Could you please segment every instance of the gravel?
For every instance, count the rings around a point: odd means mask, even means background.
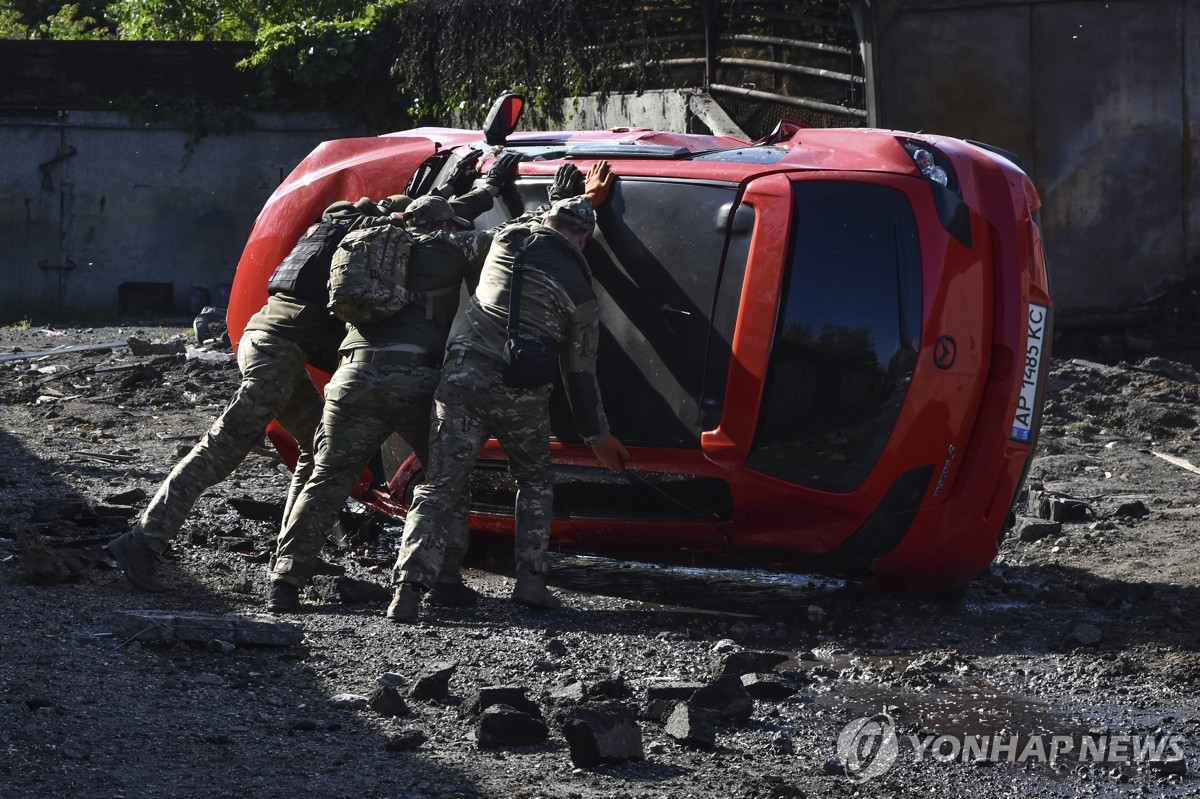
[[[330,544],[324,555],[348,573],[319,579],[297,616],[263,617],[266,563],[288,474],[268,445],[256,449],[230,479],[203,496],[162,571],[172,593],[135,594],[101,545],[124,530],[180,455],[206,429],[238,384],[237,368],[219,341],[200,348],[186,319],[0,329],[0,355],[137,339],[137,352],[125,345],[0,363],[0,797],[532,797],[1147,796],[1200,796],[1200,600],[1200,474],[1197,448],[1200,350],[1189,345],[1195,293],[1184,290],[1164,299],[1154,330],[1080,332],[1057,339],[1042,439],[1014,528],[994,565],[957,597],[936,601],[873,595],[828,577],[735,570],[670,569],[648,564],[558,555],[551,576],[565,608],[541,613],[512,605],[510,554],[474,551],[465,579],[485,596],[477,608],[426,607],[418,626],[390,625],[382,616],[398,525],[346,506],[347,547]],[[1078,746],[1098,739],[1171,742],[1144,756],[1085,757]],[[1072,739],[1056,760],[993,748],[1013,736]],[[187,634],[130,635],[129,618],[190,620]],[[303,632],[301,643],[248,644],[267,622]],[[891,764],[886,745],[860,750],[844,743],[889,740],[898,741]],[[960,747],[969,736],[989,736],[982,754]],[[1056,505],[1060,519],[1038,516]]]

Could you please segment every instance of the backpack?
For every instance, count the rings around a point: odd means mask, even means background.
[[[373,224],[366,225],[345,235],[332,256],[328,284],[329,307],[338,318],[355,325],[383,320],[393,315],[410,303],[425,298],[425,292],[414,292],[407,289],[408,266],[415,237],[400,219],[386,217]]]
[[[380,211],[386,213],[390,208],[390,199],[374,205],[365,197],[355,203],[340,201],[327,208],[320,219],[309,228],[274,271],[269,279],[267,288],[270,295],[285,294],[294,298],[324,305],[329,302],[328,289],[329,273],[333,256],[344,237],[356,227],[376,220]]]

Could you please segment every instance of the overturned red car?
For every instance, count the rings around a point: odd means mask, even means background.
[[[554,406],[556,493],[551,549],[674,563],[732,563],[861,577],[889,590],[937,594],[963,586],[992,562],[1036,445],[1053,314],[1038,224],[1039,197],[1013,157],[982,144],[938,136],[873,129],[807,129],[785,123],[762,141],[624,128],[590,132],[520,132],[422,128],[384,136],[328,141],[311,153],[276,190],[258,217],[238,267],[227,319],[234,339],[264,302],[269,274],[322,210],[336,200],[428,192],[470,148],[484,148],[483,171],[501,149],[523,153],[518,179],[475,224],[488,228],[544,203],[555,169],[567,160],[584,169],[604,158],[618,176],[587,253],[603,312],[599,382],[613,432],[632,452],[627,474],[606,472],[576,435],[564,400]],[[472,527],[476,537],[512,534],[513,490],[501,448],[490,441],[474,470]],[[365,479],[354,492],[360,501],[400,516],[421,464],[392,455],[386,490]],[[274,424],[269,435],[289,463],[296,448]],[[515,128],[516,110],[506,105],[498,116]]]

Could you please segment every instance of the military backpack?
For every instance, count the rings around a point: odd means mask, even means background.
[[[379,321],[390,317],[412,302],[426,300],[425,293],[408,290],[408,268],[415,237],[400,219],[390,217],[350,232],[344,237],[332,257],[328,286],[329,307],[338,318],[355,325]]]

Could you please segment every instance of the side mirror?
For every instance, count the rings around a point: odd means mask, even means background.
[[[524,104],[524,96],[516,93],[505,93],[496,100],[485,121],[483,131],[486,143],[495,146],[502,146],[506,144],[507,138],[516,128],[522,113]]]

